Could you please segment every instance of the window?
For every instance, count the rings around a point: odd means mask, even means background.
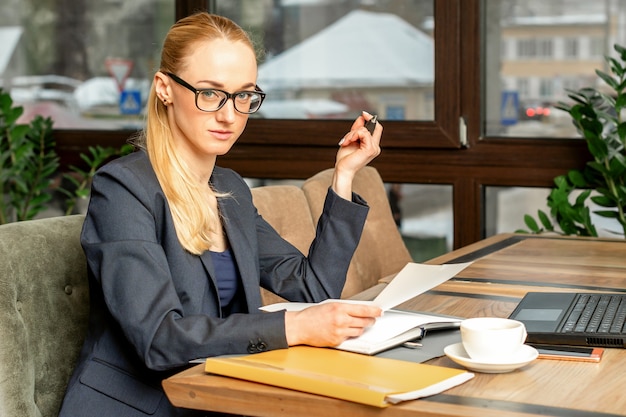
[[[551,102],[564,98],[562,89],[568,86],[580,87],[596,81],[594,70],[603,66],[603,55],[611,52],[613,43],[625,44],[626,2],[614,0],[595,2],[576,0],[366,0],[315,0],[254,0],[244,1],[208,0],[137,0],[132,2],[103,2],[99,7],[118,6],[122,23],[132,15],[138,25],[158,14],[158,22],[153,46],[156,51],[165,31],[177,18],[209,6],[213,12],[225,5],[224,12],[253,27],[275,16],[297,23],[296,27],[275,25],[257,31],[259,35],[278,27],[284,28],[282,36],[271,36],[284,42],[271,47],[283,49],[302,40],[319,25],[308,22],[309,13],[324,17],[329,25],[340,8],[345,11],[359,9],[386,11],[409,20],[417,16],[432,16],[411,24],[429,34],[434,42],[434,83],[428,96],[424,94],[423,111],[430,115],[412,119],[410,106],[420,103],[393,91],[372,91],[386,115],[383,153],[372,163],[388,183],[442,187],[450,196],[454,248],[471,243],[492,232],[486,228],[486,208],[491,205],[489,187],[550,188],[553,178],[571,168],[585,165],[587,152],[584,142],[577,139],[568,119],[553,108],[547,120],[523,120],[527,105],[541,105],[541,79],[554,79]],[[328,166],[336,151],[336,138],[344,133],[347,119],[316,118],[304,119],[259,119],[250,119],[247,131],[230,153],[220,160],[220,164],[233,168],[249,178],[302,179]],[[80,162],[76,152],[86,151],[88,145],[121,145],[135,130],[127,124],[120,129],[58,129],[55,136],[63,164]],[[33,1],[7,0],[0,5],[0,25],[12,25]],[[579,57],[571,60],[564,60],[564,41],[565,37],[579,37]],[[541,47],[519,42],[531,39],[551,41],[552,55],[538,59]],[[95,3],[83,0],[71,3],[75,13],[88,13]],[[39,19],[32,18],[26,23],[36,27],[39,35],[48,33]],[[378,58],[390,48],[386,45],[375,49],[372,59]],[[259,4],[266,5],[268,13],[258,13]],[[18,48],[12,59],[25,52]],[[276,14],[276,7],[283,9],[283,14]],[[89,29],[79,33],[90,34],[95,30]],[[307,6],[306,14],[297,6]],[[24,72],[10,75],[35,75]],[[92,38],[86,43],[96,45]],[[38,5],[42,10],[47,2]]]
[[[519,97],[523,99],[527,99],[531,96],[530,83],[528,79],[524,78],[517,78],[517,89],[519,93]]]
[[[542,59],[548,59],[553,58],[554,53],[553,50],[553,39],[541,39],[537,41],[537,45],[538,57]]]
[[[566,38],[564,44],[564,55],[565,59],[575,59],[579,57],[579,42],[577,38]]]
[[[561,169],[559,159],[566,155],[574,156],[577,145],[574,138],[579,137],[567,114],[554,108],[553,103],[568,100],[566,89],[576,89],[597,84],[596,69],[605,70],[604,55],[614,53],[611,46],[615,43],[626,44],[626,34],[620,24],[626,16],[626,4],[622,1],[591,2],[572,0],[537,1],[515,0],[506,2],[487,0],[485,4],[492,14],[498,13],[500,17],[489,20],[487,24],[499,26],[501,30],[487,29],[486,33],[499,35],[503,41],[511,37],[531,36],[536,39],[552,40],[552,53],[542,62],[531,62],[532,54],[520,55],[516,61],[504,59],[499,63],[497,51],[486,50],[486,80],[517,78],[520,110],[518,120],[505,125],[498,123],[499,111],[496,92],[486,96],[486,118],[492,122],[485,124],[485,141],[501,139],[515,141],[514,148],[519,152],[526,146],[535,151],[535,156],[527,156],[542,161],[532,167],[519,167],[520,172],[515,181],[491,177],[484,180],[485,235],[526,229],[523,220],[525,214],[536,216],[538,208],[548,212],[546,201],[554,177],[565,173],[571,168],[583,166],[586,157],[572,158]],[[535,175],[538,168],[546,173],[545,182],[539,185]],[[559,147],[561,153],[547,154],[553,146]],[[487,88],[497,89],[497,83],[488,83]],[[535,144],[519,138],[534,139]]]
[[[229,0],[216,2],[216,12],[229,17],[257,36],[265,52],[259,67],[258,83],[268,95],[258,115],[273,119],[352,119],[365,110],[378,114],[381,119],[390,119],[386,112],[389,100],[402,103],[403,111],[392,114],[393,120],[433,120],[432,107],[434,76],[433,1],[429,0],[409,2],[296,2],[257,2]],[[379,59],[372,59],[373,51],[385,54]]]
[[[516,58],[512,59],[491,48],[485,50],[487,80],[508,80],[508,85],[516,85],[518,89],[520,118],[514,122],[496,123],[501,118],[499,84],[491,81],[486,88],[496,90],[487,96],[486,109],[489,129],[487,135],[518,137],[576,137],[577,133],[571,127],[566,114],[553,108],[554,104],[567,98],[563,87],[570,86],[581,87],[595,81],[595,69],[604,69],[604,54],[612,52],[605,49],[604,45],[616,43],[625,44],[626,35],[620,23],[626,15],[624,1],[589,2],[574,0],[534,1],[513,0],[505,2],[494,0],[484,0],[488,17],[486,36],[498,36],[498,42],[485,40],[491,45],[502,45],[514,40],[517,46]],[[524,117],[528,108],[551,107],[548,115]],[[542,121],[542,129],[536,128],[536,121]]]
[[[0,41],[5,45],[0,52],[0,86],[10,93],[15,104],[24,106],[24,113],[20,121],[26,122],[36,114],[52,117],[55,129],[120,130],[136,130],[142,127],[142,110],[158,59],[161,41],[165,33],[174,20],[174,8],[171,0],[146,0],[134,2],[109,1],[101,2],[80,0],[63,7],[54,2],[14,1],[4,2],[0,9]]]
[[[590,58],[596,58],[604,56],[606,53],[606,38],[602,37],[595,36],[590,39]]]
[[[535,58],[537,55],[537,44],[535,39],[519,39],[517,42],[517,55],[519,59],[526,59]]]
[[[545,79],[540,79],[539,96],[544,99],[549,101],[550,100],[551,100],[554,94],[554,79],[550,78],[543,78]]]

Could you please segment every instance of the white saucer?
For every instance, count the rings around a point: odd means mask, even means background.
[[[527,345],[523,345],[518,354],[508,363],[482,363],[471,359],[468,355],[463,347],[462,343],[456,343],[445,347],[444,352],[450,359],[472,371],[487,373],[506,373],[522,367],[535,360],[538,356],[538,351],[534,348]]]

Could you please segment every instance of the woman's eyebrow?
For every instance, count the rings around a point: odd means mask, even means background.
[[[205,84],[209,84],[211,87],[221,89],[225,89],[225,85],[222,83],[216,81],[208,80],[201,80],[197,82],[200,85]],[[242,87],[234,91],[250,90],[254,90],[257,84],[253,83],[247,83],[242,86]]]

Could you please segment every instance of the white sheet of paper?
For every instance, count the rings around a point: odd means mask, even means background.
[[[417,263],[408,263],[381,292],[372,302],[378,306],[383,310],[388,310],[446,281],[460,272],[472,263],[467,261],[467,263],[432,265]]]

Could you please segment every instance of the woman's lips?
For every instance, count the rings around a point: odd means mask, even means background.
[[[232,132],[231,131],[217,130],[210,130],[210,133],[216,138],[220,140],[227,140],[232,136]]]

